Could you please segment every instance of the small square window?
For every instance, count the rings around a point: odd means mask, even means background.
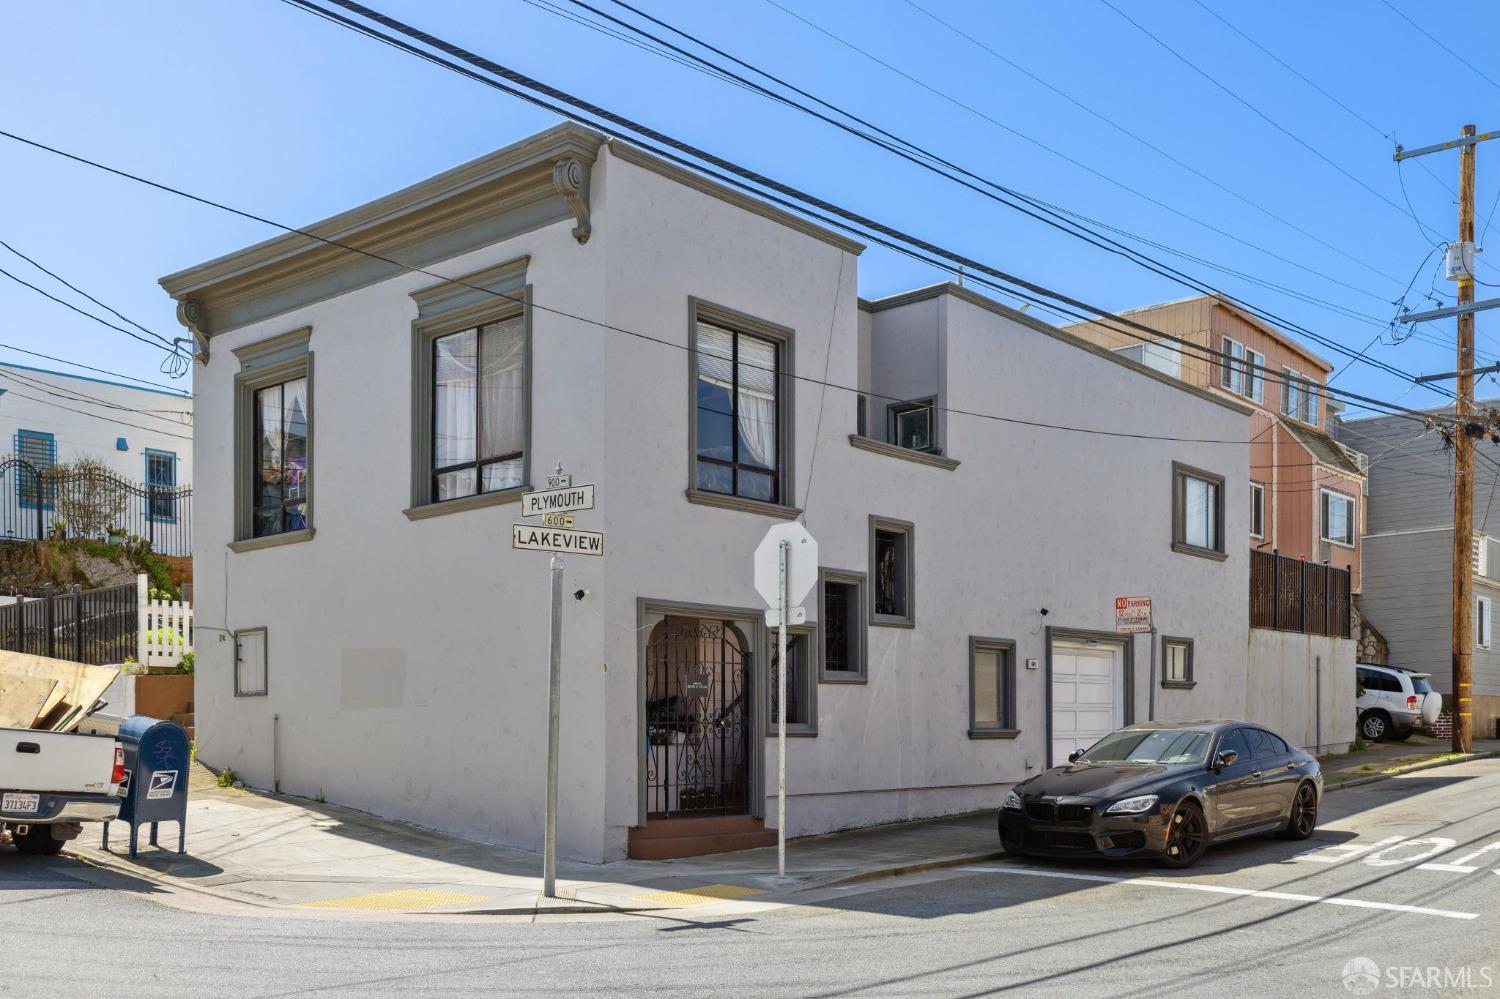
[[[1185,638],[1177,638],[1168,636],[1163,638],[1162,675],[1162,687],[1192,688],[1195,682],[1193,678],[1193,640]]]
[[[235,633],[234,691],[236,696],[263,696],[267,694],[268,686],[267,651],[267,632],[265,628],[243,629]]]
[[[1015,643],[1005,640],[970,637],[970,717],[969,734],[971,738],[1008,738],[1016,735],[1015,686]]]
[[[935,413],[933,400],[919,402],[895,404],[890,407],[890,423],[889,430],[890,442],[901,448],[933,453],[938,451],[935,430]]]
[[[870,522],[871,624],[909,627],[914,625],[914,557],[913,552],[914,524],[892,520],[871,516]]]

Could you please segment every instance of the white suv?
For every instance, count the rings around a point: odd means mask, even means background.
[[[1367,741],[1404,740],[1418,727],[1432,729],[1441,711],[1441,695],[1433,691],[1429,682],[1430,674],[1414,672],[1399,668],[1367,664],[1356,664],[1357,674],[1364,691],[1356,700],[1359,732]]]

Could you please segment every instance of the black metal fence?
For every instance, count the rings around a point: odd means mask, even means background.
[[[1351,636],[1351,574],[1349,570],[1282,556],[1276,552],[1252,551],[1250,569],[1250,625],[1254,627],[1347,638]]]
[[[95,665],[118,664],[138,653],[138,588],[135,582],[87,591],[76,590],[37,597],[16,597],[12,603],[0,606],[0,649],[64,659]]]
[[[0,537],[31,540],[47,538],[91,538],[105,541],[113,527],[117,536],[142,538],[159,554],[190,557],[192,487],[166,488],[131,481],[112,473],[41,468],[22,458],[11,457],[0,460]]]

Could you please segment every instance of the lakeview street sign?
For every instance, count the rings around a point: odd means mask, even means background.
[[[1115,598],[1116,633],[1148,633],[1152,627],[1152,605],[1150,597],[1133,597],[1124,596]]]
[[[603,533],[551,528],[518,523],[513,525],[512,548],[519,549],[547,551],[595,556],[604,556],[604,538]]]
[[[566,513],[593,509],[595,504],[595,487],[591,484],[574,486],[570,484],[561,487],[522,494],[522,516],[527,517]],[[561,476],[549,477],[549,482],[555,478],[572,478]]]

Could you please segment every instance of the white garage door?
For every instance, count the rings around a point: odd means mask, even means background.
[[[1052,765],[1063,765],[1074,749],[1085,749],[1123,724],[1123,677],[1122,650],[1117,646],[1090,647],[1082,644],[1055,643],[1052,654]]]

